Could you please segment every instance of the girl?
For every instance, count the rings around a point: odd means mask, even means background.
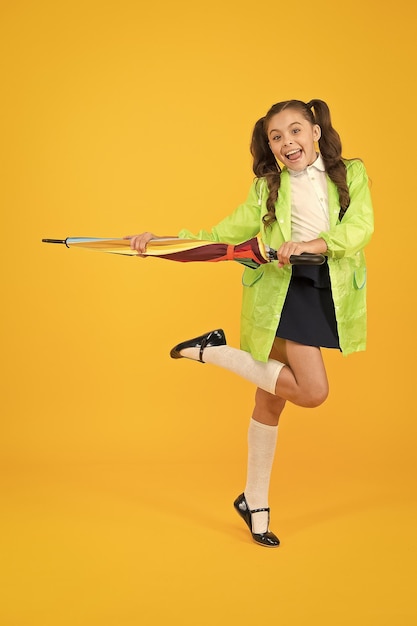
[[[302,101],[292,100],[276,104],[254,126],[251,145],[255,178],[246,201],[209,232],[201,231],[196,235],[182,229],[178,237],[220,241],[235,245],[260,233],[265,243],[278,251],[278,263],[262,265],[257,269],[246,268],[243,277],[243,299],[241,317],[241,350],[227,346],[224,332],[220,329],[181,343],[170,350],[173,358],[187,358],[211,363],[233,371],[256,385],[255,405],[249,425],[247,479],[244,491],[234,502],[235,509],[248,525],[254,541],[263,546],[276,547],[280,541],[269,529],[268,492],[280,416],[287,400],[302,407],[318,407],[328,396],[328,383],[320,347],[340,349],[344,355],[366,348],[366,271],[363,249],[373,233],[373,213],[366,171],[361,161],[342,159],[340,137],[332,126],[328,105],[321,100]],[[326,254],[326,263],[321,266],[289,266],[289,257],[304,253]],[[131,237],[131,247],[140,254],[145,252],[148,241],[156,236],[150,232]]]

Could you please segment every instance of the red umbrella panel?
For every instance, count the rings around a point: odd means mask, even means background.
[[[233,260],[253,269],[277,259],[277,252],[264,244],[259,235],[237,245],[215,242],[189,239],[169,238],[156,238],[149,241],[144,256],[152,256],[180,262],[215,262]],[[63,239],[43,239],[42,241],[48,243],[64,244],[68,247],[78,247],[101,251],[114,254],[136,256],[138,253],[130,248],[130,239],[119,239],[76,237]],[[298,264],[318,265],[325,263],[325,257],[321,255],[314,255],[305,254],[291,257],[291,263]]]
[[[271,249],[266,247],[260,238],[256,237],[236,245],[227,244],[218,242],[195,240],[171,240],[172,244],[165,240],[151,240],[147,246],[146,255],[151,256],[155,256],[181,262],[200,262],[204,261],[213,262],[232,260],[236,261],[246,266],[254,268],[258,267],[273,260],[275,251],[270,254]]]

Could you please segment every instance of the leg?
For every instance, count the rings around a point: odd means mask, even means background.
[[[274,457],[279,419],[287,399],[296,404],[306,407],[316,407],[326,399],[328,392],[328,384],[321,353],[319,349],[276,338],[269,358],[285,364],[278,377],[276,384],[276,396],[259,388],[256,392],[256,401],[252,419],[249,426],[248,439],[248,454],[247,477],[244,494],[248,506],[251,511],[262,509],[251,514],[252,531],[256,533],[264,533],[268,526],[269,519],[268,500],[270,478]]]
[[[171,352],[172,358],[180,358],[185,357],[213,364],[229,370],[254,383],[263,390],[284,400],[288,400],[299,406],[310,407],[319,406],[326,398],[328,394],[328,383],[320,348],[307,346],[278,338],[274,341],[273,354],[278,356],[281,360],[271,358],[265,363],[256,360],[247,352],[227,346],[223,331],[213,331],[205,335],[178,345]]]
[[[252,419],[250,420],[247,439],[248,445],[247,470],[244,494],[248,508],[252,512],[250,516],[252,533],[264,533],[268,531],[269,515],[268,497],[271,474],[275,453],[278,430],[278,418],[286,402],[262,390],[258,389],[256,393],[256,403]],[[267,422],[274,422],[273,424]]]
[[[288,366],[282,369],[277,380],[276,387],[276,395],[292,402],[297,405],[309,408],[316,407],[323,403],[327,398],[329,390],[327,377],[320,348],[308,346],[277,338],[276,344],[285,343],[286,362]]]
[[[279,418],[284,408],[286,401],[282,398],[258,388],[255,397],[255,406],[248,430],[248,451],[247,474],[244,496],[250,510],[268,509],[268,500],[270,479],[275,452]],[[251,515],[252,532],[263,533],[267,531],[269,519],[269,511],[262,510]],[[285,342],[276,341],[269,356],[283,363],[287,360]]]
[[[286,400],[278,395],[274,395],[259,388],[258,388],[255,395],[255,405],[252,418],[256,421],[272,426],[277,426],[279,421],[280,416],[286,404]],[[286,342],[280,339],[276,339],[270,353],[270,358],[282,363],[288,365],[286,350]]]
[[[238,497],[234,504],[237,511],[248,525],[256,542],[263,545],[276,546],[280,544],[277,537],[268,531],[269,516],[268,499],[269,483],[275,450],[279,418],[287,400],[304,407],[314,407],[323,403],[328,394],[328,383],[320,349],[277,338],[274,343],[267,363],[257,362],[249,353],[227,346],[223,331],[218,330],[175,346],[171,352],[173,358],[185,357],[220,366],[232,371],[257,385],[256,402],[248,434],[248,471],[245,492]]]

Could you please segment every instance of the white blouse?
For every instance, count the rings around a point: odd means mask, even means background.
[[[292,231],[292,240],[296,242],[304,241],[308,241],[316,238],[320,232],[329,230],[328,200],[327,181],[323,159],[319,153],[315,162],[300,172],[289,169],[291,189],[291,205],[292,215],[291,219]]]

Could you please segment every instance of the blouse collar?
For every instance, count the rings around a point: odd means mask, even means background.
[[[291,176],[298,176],[305,172],[310,170],[314,168],[322,172],[326,172],[324,162],[320,153],[318,153],[316,159],[311,165],[307,166],[304,170],[298,171],[292,170],[289,168],[287,168]]]

